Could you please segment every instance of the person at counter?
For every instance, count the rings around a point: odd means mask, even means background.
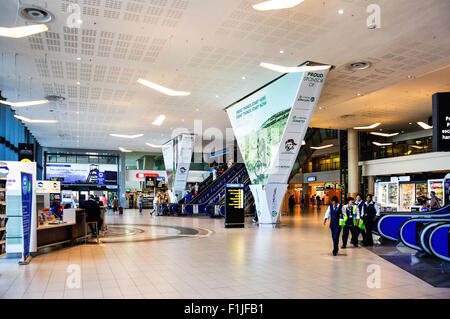
[[[59,201],[53,201],[51,206],[50,211],[56,218],[61,219],[62,219],[62,209],[59,203]]]
[[[94,200],[94,196],[89,194],[89,198],[81,203],[80,208],[83,208],[87,214],[86,221],[91,222],[97,222],[97,228],[99,231],[102,227],[103,221],[100,216],[100,207],[96,201]],[[91,224],[89,224],[91,231],[94,235],[97,235],[94,226]]]
[[[437,197],[435,192],[433,191],[431,191],[430,194],[431,195],[430,206],[431,210],[435,210],[441,208],[440,201]]]

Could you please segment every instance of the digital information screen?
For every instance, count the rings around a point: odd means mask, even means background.
[[[163,188],[165,184],[165,180],[164,177],[160,177],[146,176],[145,179],[145,188],[155,188],[153,187],[159,188]]]
[[[225,205],[225,227],[244,227],[245,218],[244,217],[244,184],[226,184]]]

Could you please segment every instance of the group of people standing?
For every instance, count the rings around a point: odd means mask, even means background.
[[[367,194],[365,201],[362,199],[362,195],[358,193],[356,200],[352,197],[347,197],[347,205],[341,205],[336,195],[332,199],[332,204],[329,205],[325,214],[323,223],[326,225],[327,221],[330,220],[330,227],[333,243],[333,255],[336,256],[339,250],[339,242],[341,230],[342,228],[342,249],[347,248],[347,245],[349,234],[351,234],[351,243],[354,247],[358,247],[359,243],[359,235],[361,234],[363,238],[363,246],[373,246],[373,237],[372,230],[375,224],[376,220],[380,215],[380,210],[378,206],[373,200],[371,194]]]

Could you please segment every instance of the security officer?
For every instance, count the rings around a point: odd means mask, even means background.
[[[362,196],[359,192],[356,196],[356,199],[354,203],[358,208],[362,219],[362,210],[365,202],[364,201],[362,198]],[[362,234],[363,244],[365,241],[366,233],[364,228],[361,228],[359,227],[355,230],[357,231],[356,240],[358,243],[359,235],[360,234]]]
[[[323,224],[326,225],[327,220],[330,219],[330,228],[332,236],[333,244],[333,256],[337,255],[339,248],[339,238],[341,230],[339,223],[340,219],[342,216],[342,207],[339,203],[338,199],[335,195],[332,199],[332,203],[327,209],[325,215]]]
[[[372,199],[372,195],[368,194],[364,203],[361,213],[361,217],[364,222],[366,230],[366,236],[365,234],[363,245],[366,246],[373,246],[373,238],[372,231],[375,224],[376,219],[380,216],[380,210],[378,206]]]
[[[354,204],[354,197],[347,197],[347,203],[349,204],[343,206],[342,211],[343,217],[345,224],[343,228],[343,244],[341,248],[345,249],[346,247],[349,233],[350,231],[352,235],[351,242],[355,247],[358,247],[357,235],[359,234],[358,228],[360,217],[360,213],[357,205]]]

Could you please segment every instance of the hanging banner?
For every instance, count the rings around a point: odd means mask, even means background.
[[[172,203],[176,202],[184,196],[187,180],[189,173],[190,165],[194,147],[195,140],[195,136],[190,134],[182,134],[167,142],[162,149],[166,171],[167,177],[169,196]]]
[[[328,70],[321,71],[290,73],[285,75],[263,87],[249,96],[234,104],[226,109],[231,123],[252,184],[251,189],[256,202],[257,211],[261,214],[260,223],[271,223],[279,221],[281,202],[285,193],[289,176],[307,130],[308,126],[321,92]],[[268,186],[274,184],[279,186]]]
[[[174,154],[174,150],[173,146],[174,142],[175,141],[171,140],[164,144],[162,148],[163,157],[164,161],[167,179],[168,187],[169,198],[171,203],[173,203],[175,199],[174,197],[173,188],[173,178],[174,168],[175,164],[173,156]]]
[[[22,203],[22,217],[23,239],[23,256],[24,260],[29,256],[30,252],[31,231],[32,227],[32,211],[33,193],[32,191],[33,179],[31,174],[21,172],[21,179],[22,187],[21,185]]]

